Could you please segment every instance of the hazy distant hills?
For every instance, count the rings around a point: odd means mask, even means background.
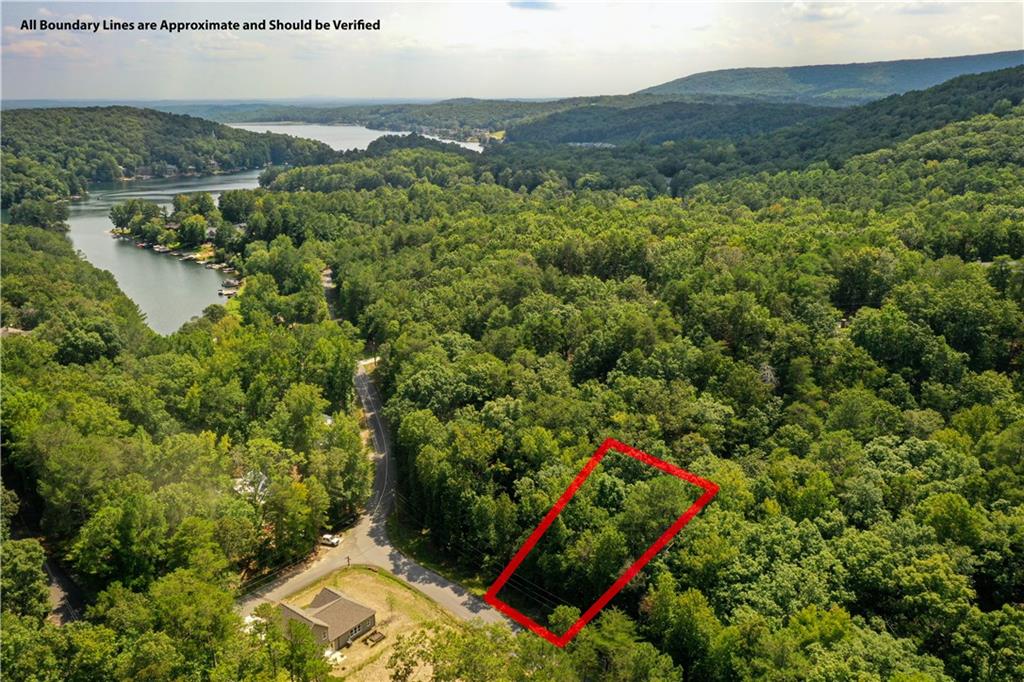
[[[550,126],[542,121],[506,131],[511,143],[492,146],[485,151],[492,175],[507,186],[531,190],[547,180],[552,173],[566,177],[571,186],[598,178],[603,188],[641,187],[651,195],[669,192],[678,197],[700,183],[766,171],[806,168],[810,164],[824,162],[835,169],[853,156],[896,145],[912,136],[984,114],[1006,115],[1024,101],[1024,66],[985,73],[961,76],[926,90],[913,91],[849,108],[828,108],[829,115],[806,119],[791,126],[752,135],[742,133],[717,139],[683,138],[661,144],[627,144],[611,147],[582,147],[565,144],[531,144],[524,134],[533,140],[556,139],[570,129],[567,118],[581,116],[573,111],[550,117]],[[649,141],[648,114],[644,109],[630,109],[637,124],[632,132],[618,127],[619,119],[610,116],[604,131],[579,117],[577,121],[588,136],[612,138],[634,132],[639,143]],[[929,158],[942,159],[948,151],[932,146]],[[773,105],[797,110],[817,108],[791,103]],[[686,125],[692,135],[696,122],[679,121],[671,125]],[[741,120],[718,118],[721,123],[733,126]],[[767,107],[770,103],[753,101],[750,107]]]
[[[506,132],[507,142],[558,143],[598,143],[627,144],[633,142],[659,143],[670,140],[730,139],[735,140],[778,130],[770,145],[773,157],[780,159],[792,156],[797,166],[809,159],[825,158],[837,163],[854,153],[870,151],[918,133],[991,110],[997,101],[1004,99],[1014,106],[1024,97],[1024,65],[1012,68],[956,77],[931,88],[916,90],[848,108],[811,106],[793,102],[772,102],[747,99],[739,103],[716,103],[712,104],[673,102],[627,108],[597,106],[574,108],[509,127]],[[818,149],[822,156],[807,157],[806,151]]]
[[[925,89],[961,75],[998,70],[1024,64],[1024,50],[977,55],[834,65],[729,69],[698,73],[642,90],[636,94],[679,95],[702,95],[712,94],[748,97],[773,101],[787,101],[826,105],[851,105],[913,90]]]
[[[505,100],[462,98],[423,103],[408,102],[366,103],[317,101],[241,102],[158,102],[137,104],[172,113],[187,114],[221,122],[294,121],[311,123],[361,125],[380,130],[416,131],[454,139],[524,143],[624,145],[637,142],[656,144],[671,140],[737,139],[764,134],[782,128],[793,127],[798,137],[806,134],[800,126],[825,127],[835,118],[841,129],[832,140],[840,139],[843,150],[856,142],[843,131],[863,129],[864,123],[852,120],[864,114],[846,108],[906,93],[924,91],[967,74],[987,74],[1024,65],[1024,49],[980,55],[853,64],[771,68],[745,68],[699,73],[630,94],[567,98],[556,100]],[[918,130],[918,122],[931,119],[929,113],[906,110],[904,101],[882,104],[882,110],[895,110],[896,127]],[[1016,102],[1016,74],[1009,72],[984,83],[985,93]],[[940,92],[922,97],[942,111],[959,105]],[[892,127],[886,121],[870,124],[873,133]],[[954,85],[955,90],[976,87],[969,83]]]
[[[557,100],[533,100],[458,98],[428,103],[398,103],[352,106],[293,105],[270,103],[246,103],[221,106],[214,104],[193,105],[161,104],[153,107],[174,113],[184,113],[223,122],[255,122],[298,121],[311,123],[364,125],[375,129],[400,131],[433,132],[445,131],[449,137],[468,137],[481,130],[495,131],[552,114],[577,108],[594,107],[621,109],[671,102],[684,101],[708,103],[728,103],[749,102],[749,98],[742,98],[713,95],[689,96],[619,95],[568,98]]]

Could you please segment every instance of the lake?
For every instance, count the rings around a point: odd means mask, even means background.
[[[172,178],[91,186],[88,199],[70,204],[69,212],[69,235],[75,248],[82,252],[90,263],[113,274],[122,290],[140,307],[151,327],[161,334],[170,334],[210,304],[226,301],[216,293],[225,275],[190,261],[179,261],[175,257],[136,247],[132,241],[112,238],[109,232],[113,226],[109,218],[110,207],[131,198],[148,199],[169,207],[174,194],[205,191],[217,195],[227,189],[251,188],[257,186],[259,171],[249,171],[244,173],[198,178]]]
[[[122,290],[138,304],[152,328],[163,335],[171,333],[211,304],[226,301],[217,292],[225,275],[189,261],[178,261],[175,257],[139,248],[127,240],[113,239],[109,233],[113,226],[109,219],[110,208],[116,203],[132,198],[148,199],[169,206],[174,194],[210,191],[215,197],[225,190],[257,187],[259,170],[218,176],[159,179],[90,186],[88,199],[70,204],[69,233],[71,241],[90,263],[113,274]],[[336,149],[364,149],[372,140],[389,133],[356,126],[336,126],[305,124],[258,124],[238,127],[259,132],[270,130],[321,141]]]
[[[269,123],[227,124],[232,127],[259,133],[271,132],[318,140],[327,144],[336,150],[365,149],[373,140],[385,135],[409,135],[408,131],[378,131],[359,126],[343,125],[331,125],[279,122]],[[453,142],[465,148],[478,152],[482,151],[482,146],[477,143],[448,140],[430,135],[424,136],[447,142]]]

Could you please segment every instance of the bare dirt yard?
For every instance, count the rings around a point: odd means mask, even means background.
[[[334,587],[344,593],[347,597],[376,611],[376,629],[386,637],[374,646],[369,645],[365,636],[342,651],[345,658],[333,668],[332,675],[355,682],[379,682],[390,678],[386,665],[397,637],[436,625],[443,627],[459,627],[453,617],[420,592],[404,584],[385,571],[369,566],[352,566],[335,572],[312,585],[289,596],[285,601],[300,607],[306,607],[324,586]]]

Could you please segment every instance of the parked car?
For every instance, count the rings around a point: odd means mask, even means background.
[[[322,545],[333,547],[337,547],[341,542],[343,536],[331,534],[323,534],[320,541]]]

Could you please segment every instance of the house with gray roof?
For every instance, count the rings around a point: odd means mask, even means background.
[[[360,637],[371,631],[375,626],[375,611],[348,599],[339,591],[330,587],[325,587],[315,597],[309,606],[302,609],[283,603],[279,605],[283,621],[296,620],[310,627],[318,641],[326,647],[336,650],[347,646]]]

